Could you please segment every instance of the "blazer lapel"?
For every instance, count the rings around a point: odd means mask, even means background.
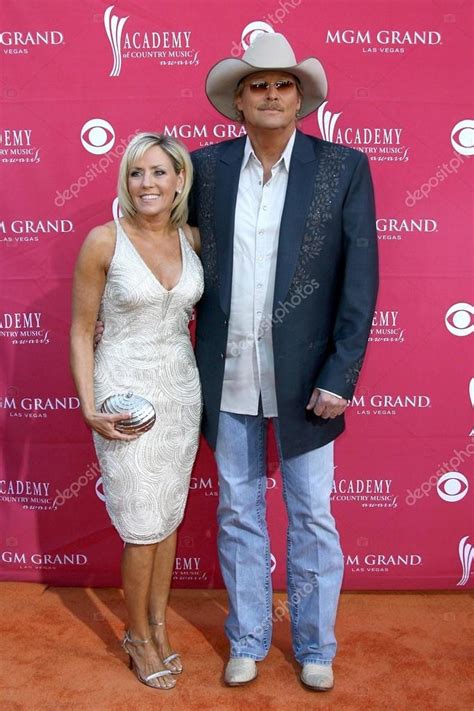
[[[314,184],[317,164],[314,143],[302,133],[297,131],[291,159],[287,188],[280,228],[276,271],[273,310],[283,303],[291,284],[300,253],[305,227],[310,205],[314,192]]]
[[[245,136],[232,142],[225,146],[217,162],[216,171],[215,206],[215,235],[217,246],[217,254],[219,281],[219,292],[221,307],[225,314],[229,317],[230,309],[233,262],[233,248],[234,226],[236,203],[241,166],[246,137]]]

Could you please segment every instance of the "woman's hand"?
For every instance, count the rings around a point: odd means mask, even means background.
[[[111,440],[132,441],[138,439],[139,434],[126,434],[115,429],[115,424],[120,421],[126,420],[130,418],[130,413],[119,413],[112,415],[93,411],[93,412],[84,416],[84,418],[88,426],[105,439]]]

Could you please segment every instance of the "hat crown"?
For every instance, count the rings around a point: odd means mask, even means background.
[[[252,43],[245,52],[242,58],[245,62],[255,67],[260,67],[268,69],[273,67],[278,68],[296,66],[297,62],[292,48],[288,41],[282,34],[276,33],[261,33]]]
[[[293,50],[287,39],[280,33],[269,32],[259,34],[247,49],[242,58],[228,57],[215,64],[208,73],[206,81],[206,92],[210,101],[220,113],[232,120],[241,119],[236,115],[235,100],[235,91],[242,79],[257,72],[272,71],[287,72],[298,78],[302,91],[302,96],[299,117],[304,118],[317,108],[327,96],[327,81],[324,69],[319,60],[314,57],[309,57],[298,63]]]

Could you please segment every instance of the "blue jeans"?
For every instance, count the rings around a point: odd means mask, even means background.
[[[261,413],[255,416],[221,412],[215,456],[219,472],[218,545],[220,564],[229,599],[229,612],[224,629],[230,642],[230,656],[262,660],[270,649],[272,629],[272,595],[270,549],[266,518],[266,439],[267,421]],[[294,654],[300,664],[308,662],[330,664],[336,652],[334,628],[344,564],[335,522],[330,512],[330,499],[334,470],[333,443],[292,458],[284,459],[281,452],[278,419],[273,420],[279,454],[284,498],[288,515],[287,550],[287,588]]]

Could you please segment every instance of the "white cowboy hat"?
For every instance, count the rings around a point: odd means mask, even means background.
[[[222,60],[212,67],[206,79],[206,93],[210,101],[217,110],[231,120],[235,120],[237,115],[234,105],[234,92],[241,79],[253,73],[268,70],[280,70],[291,74],[298,78],[303,92],[302,104],[298,114],[298,118],[303,118],[318,108],[327,96],[327,79],[321,63],[314,57],[307,58],[298,64],[291,46],[288,41],[281,33],[261,33],[253,42],[245,52],[242,59],[228,58]]]

